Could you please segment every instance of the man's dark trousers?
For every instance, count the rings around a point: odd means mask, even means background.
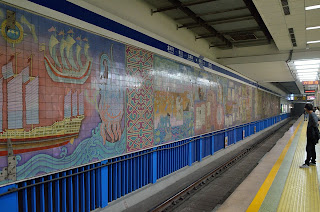
[[[315,159],[316,159],[315,143],[315,141],[310,139],[311,140],[307,140],[306,153],[307,151],[307,157],[305,161],[305,164],[309,165],[310,161],[310,159],[312,163],[316,163]]]

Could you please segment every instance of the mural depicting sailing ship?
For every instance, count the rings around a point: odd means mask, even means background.
[[[60,82],[68,83],[83,84],[88,78],[90,74],[91,70],[92,62],[92,58],[88,55],[88,51],[90,47],[87,38],[82,39],[79,35],[76,40],[72,37],[74,33],[72,29],[68,31],[66,37],[64,31],[60,31],[57,36],[56,28],[52,27],[47,31],[55,33],[50,36],[48,48],[49,48],[49,55],[44,55],[46,69],[49,75],[53,81]],[[81,58],[82,55],[84,55],[86,61],[83,65]],[[76,61],[74,58],[74,45],[75,49]],[[45,49],[44,45],[41,46],[42,50],[46,50]],[[59,42],[58,36],[62,37]],[[58,54],[60,54],[59,58],[61,58],[59,61]],[[49,59],[50,56],[52,60]],[[58,46],[59,43],[61,44]]]
[[[82,91],[78,96],[77,91],[71,94],[71,90],[64,98],[64,108],[65,110],[64,119],[56,122],[50,126],[46,126],[32,127],[39,124],[39,77],[32,77],[32,54],[28,60],[29,65],[22,70],[18,75],[17,70],[17,52],[14,57],[15,57],[15,74],[13,71],[13,67],[12,60],[2,67],[2,73],[3,77],[0,80],[0,156],[4,156],[8,154],[7,144],[11,142],[13,150],[13,154],[17,154],[22,153],[52,148],[65,145],[77,138],[80,130],[82,120],[84,119],[84,95]],[[3,120],[2,108],[7,106],[3,101],[3,83],[7,83],[7,93],[8,129],[3,129]],[[31,125],[31,130],[27,131],[23,128],[24,124]],[[26,110],[26,119],[23,118],[23,111],[24,103]],[[23,85],[25,85],[25,97],[23,94]]]

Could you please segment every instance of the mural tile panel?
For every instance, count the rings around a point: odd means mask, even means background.
[[[277,115],[280,111],[280,99],[270,94],[201,69],[193,67],[133,46],[129,46],[78,28],[0,3],[0,179],[0,185],[11,182],[6,178],[5,169],[8,165],[8,142],[12,142],[13,146],[12,150],[17,160],[17,180],[28,178],[140,150],[236,125]],[[13,29],[7,28],[6,10],[16,11],[16,23]]]
[[[154,143],[153,138],[153,77],[152,73],[153,61],[153,53],[131,46],[127,46],[126,51],[127,73],[128,84],[127,93],[127,118],[126,122],[127,130],[127,152],[135,151],[149,147],[152,147]]]

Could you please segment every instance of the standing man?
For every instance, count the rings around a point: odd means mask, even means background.
[[[304,109],[309,115],[309,119],[307,127],[307,143],[306,148],[307,156],[304,164],[299,167],[302,168],[308,168],[309,166],[310,165],[315,166],[316,164],[316,155],[315,146],[319,139],[318,121],[318,117],[316,115],[313,111],[313,105],[311,104],[306,104]]]

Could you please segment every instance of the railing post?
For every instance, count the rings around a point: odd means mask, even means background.
[[[188,145],[189,149],[188,154],[188,165],[191,166],[192,164],[192,142],[194,141],[191,140]]]
[[[236,128],[233,129],[234,135],[234,143],[238,142],[237,141],[236,132]]]
[[[214,135],[211,135],[211,153],[210,151],[211,155],[213,155],[215,150],[214,145],[215,144],[214,141]]]
[[[228,138],[226,130],[224,133],[224,142],[225,140],[224,145],[225,143],[224,147],[225,149],[228,145]]]
[[[200,136],[199,143],[199,162],[202,161],[203,155],[203,147],[202,149],[203,145],[203,140],[202,136]]]
[[[243,125],[242,130],[242,139],[246,138],[245,137],[245,129]]]
[[[151,174],[152,178],[151,181],[152,183],[156,183],[157,177],[157,153],[159,153],[155,150],[157,150],[157,147],[154,147],[153,150],[155,152],[152,152],[152,176]]]
[[[108,166],[105,166],[100,168],[101,170],[100,175],[101,173],[101,178],[100,176],[101,182],[101,190],[100,188],[101,194],[101,199],[100,197],[101,203],[101,208],[103,208],[107,206],[108,204]],[[108,163],[108,160],[106,160],[102,162],[101,163],[102,166]]]
[[[1,211],[7,211],[18,212],[19,211],[18,202],[18,192],[15,192],[8,194],[1,197],[0,198]],[[6,186],[0,188],[0,194],[4,193],[10,190],[10,189],[17,188],[17,186],[18,185],[15,184]]]

